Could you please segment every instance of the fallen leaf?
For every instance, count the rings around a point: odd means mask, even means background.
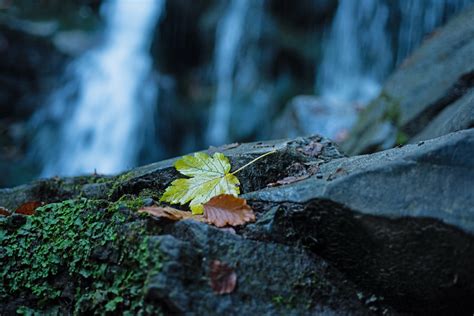
[[[139,209],[138,213],[146,213],[155,217],[161,218],[165,218],[173,221],[177,221],[190,218],[199,221],[205,221],[202,215],[193,215],[191,212],[179,210],[171,207],[166,207],[154,206],[152,207],[144,207]]]
[[[231,194],[236,196],[240,193],[239,186],[240,182],[236,176],[230,172],[231,166],[229,160],[221,153],[216,153],[211,157],[205,153],[199,152],[191,156],[185,156],[175,162],[175,167],[181,174],[191,177],[174,180],[166,190],[160,200],[174,204],[186,204],[188,201],[193,214],[202,214],[204,210],[202,205],[215,196],[222,194]]]
[[[322,151],[323,147],[323,144],[320,143],[315,141],[311,141],[310,143],[303,148],[298,148],[297,150],[305,154],[306,155],[315,157],[319,155]]]
[[[33,215],[36,213],[36,209],[44,205],[44,203],[43,202],[33,201],[32,202],[28,202],[23,204],[16,209],[15,212],[16,214],[29,215]]]
[[[228,225],[233,226],[241,225],[247,222],[255,221],[255,215],[250,206],[248,206],[245,199],[239,198],[228,194],[224,194],[212,198],[211,200],[204,204],[204,218],[206,218],[208,223],[220,227],[224,227]]]
[[[277,186],[290,184],[293,183],[309,178],[310,174],[305,174],[307,175],[297,176],[289,176],[282,179],[275,181],[277,182],[270,183],[266,186],[268,187],[273,187]]]
[[[210,261],[210,276],[211,286],[215,294],[219,295],[232,293],[235,289],[237,281],[237,275],[234,269],[225,263],[217,260]]]
[[[0,216],[10,216],[11,214],[11,212],[7,209],[3,207],[0,207]]]

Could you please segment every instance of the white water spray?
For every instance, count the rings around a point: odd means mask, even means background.
[[[356,107],[365,105],[378,95],[384,81],[396,65],[402,62],[422,41],[424,37],[445,21],[446,17],[455,13],[473,1],[469,0],[403,0],[392,2],[390,8],[387,1],[373,0],[340,0],[338,8],[329,32],[323,47],[323,58],[316,74],[316,90],[321,97],[321,105],[326,108],[327,116],[318,124],[314,124],[313,133],[319,133],[334,138],[343,131],[347,131],[355,122],[357,115]],[[397,27],[390,24],[390,17],[398,11],[400,23]]]
[[[241,41],[243,34],[245,17],[250,4],[250,0],[232,0],[225,15],[221,20],[217,27],[216,39],[215,60],[217,87],[217,91],[215,103],[211,109],[209,120],[209,125],[206,138],[209,144],[218,145],[222,144],[228,141],[229,135],[229,128],[231,117],[234,73]]]
[[[164,8],[164,0],[112,0],[105,3],[102,8],[106,24],[106,29],[102,44],[81,56],[68,67],[68,75],[74,79],[52,96],[48,114],[62,118],[55,144],[51,144],[52,134],[38,139],[39,151],[44,161],[42,176],[63,175],[75,175],[96,172],[108,174],[119,172],[136,164],[138,154],[144,142],[144,136],[147,129],[153,128],[157,89],[152,79],[152,60],[148,53],[154,28]]]

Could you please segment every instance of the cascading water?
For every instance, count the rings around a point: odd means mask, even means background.
[[[44,164],[42,176],[63,175],[75,175],[95,172],[108,174],[118,172],[135,165],[147,131],[154,126],[154,114],[156,106],[156,85],[152,79],[152,60],[148,53],[154,28],[164,8],[164,0],[112,0],[105,3],[102,8],[106,24],[102,45],[91,50],[74,61],[67,70],[68,74],[73,80],[51,96],[51,106],[43,113],[35,118],[36,126],[41,125],[44,121],[56,118],[62,120],[59,125],[59,129],[53,132],[41,132],[38,136],[36,149]]]
[[[457,12],[468,5],[474,3],[474,0],[440,0],[418,1],[400,1],[399,6],[401,19],[397,43],[396,64],[400,64],[422,41],[424,37],[438,26],[442,24],[447,17]]]
[[[469,0],[407,0],[392,2],[377,0],[340,0],[338,8],[329,32],[323,47],[323,58],[316,75],[316,90],[321,97],[322,102],[328,104],[328,111],[332,113],[324,123],[319,125],[313,132],[318,132],[331,137],[336,137],[338,131],[350,128],[357,115],[354,105],[362,105],[366,104],[379,93],[384,79],[388,76],[394,66],[403,61],[421,42],[423,38],[446,20],[446,18],[473,1]],[[391,25],[390,20],[393,14],[399,14],[400,25]]]
[[[232,106],[233,84],[234,72],[237,60],[240,45],[243,34],[245,17],[250,4],[250,0],[232,0],[229,5],[227,11],[218,24],[216,34],[215,62],[217,86],[217,90],[215,103],[211,109],[209,120],[209,125],[206,138],[209,144],[219,145],[228,141]]]
[[[392,57],[389,37],[387,35],[386,27],[389,16],[389,8],[379,0],[364,0],[360,1],[346,0],[341,0],[332,24],[328,39],[324,47],[323,58],[317,79],[317,84],[323,98],[340,101],[351,102],[365,102],[378,92],[380,81],[386,76],[390,69]]]

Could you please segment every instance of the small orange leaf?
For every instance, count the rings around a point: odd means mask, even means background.
[[[234,226],[241,225],[247,222],[255,221],[255,215],[252,209],[247,204],[245,199],[240,198],[227,194],[219,195],[211,199],[211,200],[204,204],[204,218],[206,218],[208,223],[220,227],[224,227],[227,225]]]
[[[170,207],[166,207],[154,206],[152,207],[145,207],[140,209],[137,213],[146,213],[159,218],[165,218],[173,221],[177,221],[190,218],[199,221],[204,221],[203,215],[194,215],[190,212],[180,210]]]
[[[36,209],[45,204],[43,202],[33,201],[32,202],[28,202],[23,204],[16,209],[15,213],[25,215],[34,215],[36,211]]]
[[[11,211],[10,211],[7,209],[3,207],[0,207],[0,216],[9,216],[11,215]]]
[[[210,276],[211,286],[215,294],[221,295],[230,293],[234,291],[236,286],[237,280],[237,276],[234,269],[226,264],[222,262],[217,260],[210,261]]]

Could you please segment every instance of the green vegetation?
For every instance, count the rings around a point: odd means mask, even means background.
[[[380,97],[386,104],[384,113],[382,119],[384,121],[388,121],[396,128],[397,132],[395,142],[398,145],[403,145],[407,143],[409,139],[409,137],[402,129],[401,115],[400,102],[396,99],[392,97],[385,92],[383,92]]]
[[[157,273],[160,268],[160,254],[150,253],[145,221],[129,210],[138,208],[141,202],[137,199],[129,200],[124,198],[112,204],[102,201],[92,201],[84,199],[72,200],[47,205],[38,209],[36,215],[27,218],[26,223],[16,228],[6,222],[0,223],[0,260],[2,264],[0,271],[0,281],[4,286],[0,288],[0,301],[12,301],[12,297],[27,296],[26,304],[16,312],[32,315],[37,307],[43,314],[42,306],[56,306],[63,309],[62,303],[68,300],[69,312],[76,314],[110,313],[139,314],[158,313],[159,308],[151,304],[145,304],[144,290],[150,276]]]

